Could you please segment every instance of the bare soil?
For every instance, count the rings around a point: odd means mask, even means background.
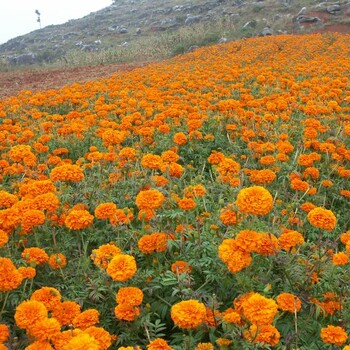
[[[15,70],[6,72],[0,72],[0,99],[16,95],[19,91],[24,90],[39,91],[51,89],[58,89],[66,85],[69,85],[75,83],[82,83],[88,81],[98,80],[102,78],[107,78],[119,71],[131,70],[137,67],[142,66],[146,64],[129,64],[125,65],[119,64],[112,64],[110,65],[84,66],[82,67],[70,67],[58,69],[43,69],[45,68]]]

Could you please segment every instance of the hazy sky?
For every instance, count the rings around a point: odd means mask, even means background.
[[[7,42],[8,40],[18,36],[23,35],[40,28],[39,24],[37,21],[38,16],[34,13],[36,9],[40,12],[40,16],[42,28],[49,25],[56,24],[61,24],[66,22],[71,19],[75,19],[83,17],[91,12],[94,12],[112,4],[112,0],[0,0],[0,44]]]

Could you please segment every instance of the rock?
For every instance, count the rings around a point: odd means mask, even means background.
[[[225,37],[221,37],[218,42],[220,44],[225,43],[229,40]]]
[[[33,52],[29,52],[27,53],[18,55],[8,56],[7,59],[10,64],[17,65],[25,65],[32,64],[36,63],[36,54],[32,53]]]
[[[264,28],[263,29],[261,33],[262,36],[269,36],[273,35],[273,30],[268,26],[267,26]]]
[[[125,34],[129,32],[128,31],[125,27],[121,27],[123,28],[120,28],[118,32],[121,34]]]
[[[257,23],[255,20],[251,20],[253,21],[249,21],[244,24],[242,28],[244,29],[249,28],[255,28]]]
[[[321,21],[319,17],[315,17],[311,16],[301,15],[296,18],[296,21],[299,23],[314,23],[319,22]]]
[[[333,15],[334,15],[338,14],[341,10],[341,8],[339,4],[333,4],[335,5],[328,6],[326,9],[327,12]]]
[[[199,46],[195,45],[193,45],[189,47],[187,51],[187,53],[193,52],[199,48]]]
[[[187,17],[185,21],[185,25],[193,25],[191,24],[197,23],[201,20],[202,16],[196,15],[198,16],[187,15]]]
[[[139,35],[143,32],[142,31],[141,28],[137,28],[136,30],[136,34]]]

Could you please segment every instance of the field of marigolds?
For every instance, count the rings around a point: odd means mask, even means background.
[[[159,63],[115,74],[111,78],[39,92],[21,91],[18,95],[0,100],[0,350],[81,350],[134,349],[151,350],[274,349],[285,350],[350,349],[350,217],[349,213],[350,183],[350,36],[329,33],[247,39],[206,48]]]

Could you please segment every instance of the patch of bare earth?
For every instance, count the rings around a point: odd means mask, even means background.
[[[131,70],[137,67],[143,66],[145,64],[130,64],[126,65],[118,64],[111,64],[109,65],[104,65],[77,67],[73,67],[57,69],[43,70],[45,69],[28,69],[5,72],[0,72],[0,99],[16,95],[21,90],[41,91],[51,89],[59,89],[66,85],[70,85],[74,83],[82,83],[84,82],[98,80],[102,78],[107,78],[119,71],[124,71]]]

